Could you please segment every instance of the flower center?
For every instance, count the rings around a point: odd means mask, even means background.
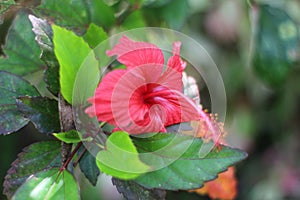
[[[143,92],[142,95],[143,102],[146,104],[151,105],[158,103],[164,99],[164,95],[165,97],[166,95],[171,92],[165,87],[158,84],[152,83],[146,85],[146,91]]]

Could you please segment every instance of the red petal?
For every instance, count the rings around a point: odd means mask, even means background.
[[[183,88],[182,87],[183,83],[182,82],[182,73],[177,71],[172,68],[168,67],[165,71],[160,77],[157,83],[165,86],[172,90],[176,90],[182,92]]]
[[[170,57],[168,61],[168,67],[169,67],[173,69],[174,69],[179,72],[183,72],[183,71],[186,66],[186,62],[183,61],[180,57],[180,52],[181,42],[178,41],[173,43],[173,56]]]
[[[154,105],[149,108],[148,108],[145,116],[143,120],[137,121],[135,121],[127,126],[128,127],[124,127],[124,129],[129,131],[132,134],[137,134],[155,132],[165,132],[164,123],[163,124],[164,119],[164,115],[165,114],[161,113],[162,107],[158,105]],[[132,110],[131,108],[130,111]]]
[[[162,121],[158,116],[160,116],[157,108],[151,108],[144,102],[143,95],[147,90],[147,84],[157,82],[161,74],[163,69],[163,65],[145,65],[127,71],[127,73],[119,80],[112,96],[112,104],[113,118],[118,119],[116,122],[117,126],[131,134],[134,134],[150,132],[158,132],[164,128]]]
[[[115,70],[111,72],[110,72],[106,75],[103,78],[95,92],[95,96],[90,98],[89,102],[93,104],[84,111],[91,116],[97,116],[98,121],[105,121],[114,125],[116,125],[113,117],[112,110],[112,97],[114,89],[116,86],[118,81],[126,72],[126,70]]]
[[[107,50],[107,55],[110,56],[117,55],[117,58],[119,62],[120,62],[129,68],[135,67],[146,64],[164,64],[164,57],[162,51],[156,46],[150,43],[142,42],[135,42],[131,40],[125,36],[123,36],[118,43],[114,46],[112,50]]]
[[[173,56],[168,60],[168,64],[167,68],[164,73],[161,77],[159,81],[159,83],[163,85],[167,85],[170,89],[174,89],[178,91],[182,91],[182,75],[183,70],[185,67],[186,63],[181,60],[180,55],[179,57],[181,43],[179,42],[175,42],[173,45]]]
[[[188,98],[183,94],[180,92],[176,90],[170,90],[166,89],[165,94],[159,96],[159,98],[156,98],[156,103],[162,105],[163,108],[165,113],[166,119],[164,122],[164,125],[167,126],[174,124],[176,124],[182,122],[186,122],[200,119],[200,116],[198,107]]]

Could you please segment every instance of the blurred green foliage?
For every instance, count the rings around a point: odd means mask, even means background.
[[[39,1],[20,0],[3,15],[4,23],[0,25],[0,42],[4,46],[2,53],[16,47],[12,44],[5,44],[5,39],[13,18],[20,8],[26,8],[26,12],[33,12],[47,16],[48,21],[67,26],[79,34],[84,34],[91,22],[102,27],[110,34],[129,29],[146,26],[154,26],[170,28],[180,31],[190,36],[205,47],[218,66],[223,78],[227,94],[227,116],[225,124],[228,134],[226,139],[229,144],[242,149],[248,152],[249,158],[237,166],[237,173],[239,181],[239,194],[238,199],[300,199],[300,160],[297,154],[300,149],[300,125],[300,95],[299,44],[300,2],[296,0],[280,0],[276,1],[258,0],[254,1],[224,0],[111,0],[97,1],[94,7],[89,6],[96,1],[71,1],[67,0]],[[34,141],[50,138],[38,133],[29,125],[16,134],[1,137],[0,145],[5,151],[0,152],[0,175],[2,180],[11,163],[21,149]],[[183,192],[169,192],[168,199],[209,199],[194,194]],[[203,107],[209,108],[209,94],[202,79],[198,79],[198,84],[201,88],[200,93]],[[82,191],[83,199],[95,198],[101,193],[83,182]],[[105,179],[101,179],[98,183],[104,199],[108,199],[104,191]],[[25,49],[22,53],[26,56],[40,53],[34,45],[31,53]],[[34,71],[41,63],[38,59],[31,67]],[[4,3],[10,1],[2,1],[0,9],[9,9]],[[9,58],[1,58],[0,63],[9,62]],[[38,9],[32,9],[35,5],[39,5]],[[67,19],[74,19],[71,24]],[[15,36],[16,40],[23,38]]]

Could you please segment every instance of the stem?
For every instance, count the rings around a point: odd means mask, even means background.
[[[73,167],[76,167],[85,153],[86,153],[87,150],[85,148],[79,155],[77,159],[73,162]],[[75,149],[76,149],[76,148],[75,147]]]
[[[62,132],[66,132],[72,130],[76,129],[75,128],[73,117],[73,115],[72,106],[65,101],[65,100],[60,93],[58,97],[59,114],[61,130]],[[72,146],[72,144],[69,144],[62,142],[62,149],[61,153],[62,159],[62,165],[64,166],[66,162],[69,158],[71,154]]]
[[[67,167],[69,163],[70,163],[74,156],[82,145],[82,142],[79,142],[74,149],[70,154],[66,161],[65,161],[60,169],[60,172],[64,171]]]

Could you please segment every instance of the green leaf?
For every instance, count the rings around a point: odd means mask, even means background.
[[[51,26],[46,20],[38,18],[32,15],[29,15],[28,17],[31,23],[33,28],[32,29],[35,35],[35,39],[38,43],[41,49],[44,50],[53,51],[53,44],[52,37],[53,39],[53,34]]]
[[[100,71],[101,67],[99,67],[100,63],[99,63],[101,60],[101,64],[104,59],[100,59],[98,63],[94,53],[90,53],[85,59],[77,73],[76,78],[73,89],[73,93],[72,104],[74,106],[79,106],[86,105],[87,103],[87,99],[93,96],[98,84],[99,84],[100,76]],[[100,51],[98,52],[103,52],[104,49],[100,48],[96,48]],[[96,55],[103,55],[105,54],[100,54],[96,53]]]
[[[55,23],[61,26],[70,27],[74,28],[77,27],[83,27],[89,24],[88,15],[86,8],[85,2],[82,0],[42,0],[40,5],[36,10],[37,13],[48,17],[53,19]]]
[[[79,132],[75,130],[72,130],[67,132],[53,133],[53,134],[56,138],[64,142],[69,144],[72,143],[77,143],[83,141],[82,137]],[[85,138],[84,141],[89,140],[89,138]]]
[[[158,0],[154,1],[150,0],[152,1],[144,1],[143,4],[144,10],[143,8],[143,13],[148,24],[152,26],[166,26],[166,25],[170,28],[177,30],[180,30],[183,26],[188,16],[189,8],[188,1],[176,0]]]
[[[140,161],[138,153],[128,134],[122,131],[118,131],[110,135],[106,143],[106,148],[98,153],[96,159],[97,159],[96,163],[100,170],[101,171],[107,174],[117,178],[127,180],[136,178],[150,169],[147,165]]]
[[[61,164],[61,157],[60,151],[61,147],[60,142],[56,141],[44,141],[37,143],[33,144],[23,149],[22,153],[19,154],[17,159],[13,162],[11,167],[8,171],[4,183],[4,189],[3,193],[10,199],[15,192],[26,180],[31,175],[41,171],[55,167],[59,167]]]
[[[77,74],[77,73],[84,61],[90,63],[88,64],[97,68],[98,64],[93,52],[89,47],[87,43],[84,42],[83,38],[77,36],[72,32],[60,27],[53,25],[54,39],[53,38],[54,44],[54,51],[60,65],[60,72],[59,70],[61,93],[68,103],[72,104],[72,99],[74,84]],[[100,76],[97,73],[93,75]]]
[[[123,195],[125,198],[130,200],[141,199],[141,196],[143,200],[150,200],[165,199],[166,195],[166,191],[165,190],[155,189],[148,189],[138,184],[133,181],[125,181],[114,178],[112,178],[112,181],[113,183],[116,187],[119,193],[123,194]]]
[[[59,64],[53,52],[47,51],[43,51],[41,58],[46,64],[47,65],[47,69],[44,72],[44,81],[45,81],[47,85],[47,89],[51,92],[57,97],[60,89],[59,80]]]
[[[25,80],[17,76],[4,71],[0,71],[0,97],[1,95],[0,102],[0,134],[8,134],[17,131],[28,123],[28,119],[24,118],[18,110],[16,103],[16,99],[25,96],[39,96],[39,94],[35,87]]]
[[[29,15],[29,18],[32,24],[33,28],[33,32],[34,32],[36,36],[35,38],[39,45],[42,51],[41,60],[47,65],[47,69],[44,72],[44,79],[47,85],[48,90],[57,97],[59,90],[59,64],[54,54],[53,36],[53,32],[50,24],[45,20],[36,17],[32,15]]]
[[[103,41],[107,39],[108,37],[107,33],[103,30],[103,28],[98,26],[93,23],[91,23],[87,31],[83,37],[85,41],[89,44],[91,48],[94,48]]]
[[[3,49],[6,56],[5,58],[3,57],[0,58],[0,70],[7,71],[19,75],[26,75],[40,70],[44,68],[44,63],[40,59],[41,50],[40,49],[34,38],[34,34],[32,31],[32,27],[30,22],[28,18],[28,14],[24,11],[20,11],[14,20],[13,23],[9,29],[8,34],[5,45]]]
[[[169,27],[176,30],[180,30],[184,24],[186,19],[188,15],[189,8],[188,3],[188,1],[176,0],[172,0],[169,4],[162,9],[162,16],[167,23]],[[173,13],[176,12],[176,14]]]
[[[146,25],[145,20],[144,22],[143,16],[140,10],[137,10],[133,12],[128,16],[127,17],[122,24],[122,27],[125,27],[127,29],[132,29],[136,28],[145,27]]]
[[[299,42],[299,35],[298,26],[296,22],[283,10],[266,5],[260,5],[260,12],[255,40],[255,51],[253,63],[254,68],[258,76],[263,80],[272,85],[278,85],[282,83],[288,75],[297,55],[299,55],[299,50],[298,46]]]
[[[240,150],[221,145],[222,148],[219,152],[216,148],[210,152],[203,158],[199,158],[199,153],[204,142],[199,138],[194,138],[190,136],[180,135],[169,133],[160,133],[148,138],[136,138],[133,140],[140,154],[140,157],[142,161],[151,166],[154,171],[149,172],[137,178],[135,181],[147,188],[155,188],[171,190],[188,190],[202,187],[203,183],[216,178],[219,173],[225,171],[230,166],[244,159],[248,155]]]
[[[14,200],[34,200],[38,199],[49,200],[56,200],[67,199],[78,200],[80,199],[79,190],[77,183],[75,179],[71,173],[66,170],[62,172],[59,171],[59,168],[52,169],[40,172],[30,177],[16,192],[12,198]]]
[[[143,1],[143,6],[148,7],[146,6],[153,7],[160,7],[165,6],[171,2],[173,0],[143,0],[142,3]]]
[[[82,150],[86,152],[84,154],[82,157],[79,162],[79,165],[82,172],[92,185],[96,186],[98,178],[98,177],[100,173],[99,169],[96,164],[96,158],[85,149]]]
[[[114,13],[111,7],[107,5],[102,1],[98,0],[43,0],[40,6],[36,9],[36,13],[45,16],[52,18],[56,24],[62,26],[71,28],[78,31],[78,30],[83,32],[88,25],[92,22],[100,26],[107,27],[112,26],[115,21]]]
[[[87,8],[88,12],[90,16],[90,22],[92,22],[96,24],[105,28],[107,28],[114,25],[115,23],[115,14],[112,8],[104,3],[103,1],[95,0],[85,0],[88,2],[85,4],[89,5]]]
[[[30,120],[40,132],[44,133],[49,134],[60,131],[60,126],[58,110],[58,103],[56,100],[50,99],[46,97],[21,97],[17,99],[17,106],[18,110],[22,113],[22,115]]]
[[[15,104],[0,104],[0,134],[9,134],[17,131],[23,127],[28,124],[29,120],[23,117],[19,112]]]

